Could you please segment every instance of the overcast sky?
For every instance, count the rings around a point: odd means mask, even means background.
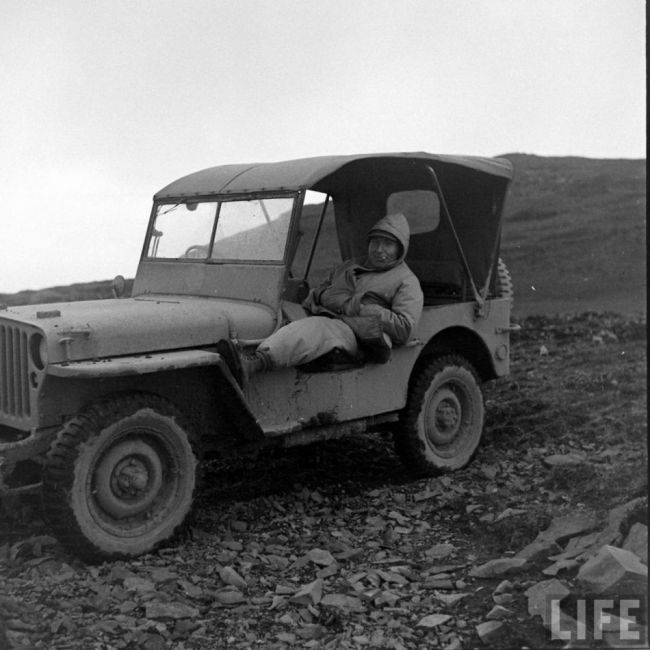
[[[395,151],[496,155],[514,152],[606,158],[645,158],[645,2],[639,0],[190,0],[0,0],[0,170],[2,209],[0,220],[0,293],[134,275],[153,193],[182,174],[224,163],[280,160],[313,155]]]

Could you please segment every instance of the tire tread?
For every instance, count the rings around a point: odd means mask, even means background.
[[[86,561],[105,561],[133,557],[123,553],[108,553],[89,541],[83,533],[70,506],[70,493],[74,479],[74,470],[80,447],[91,438],[92,432],[98,430],[119,418],[129,415],[143,408],[153,408],[165,415],[173,417],[177,423],[187,434],[194,456],[200,461],[198,438],[194,433],[189,422],[173,404],[160,397],[143,393],[132,393],[105,398],[94,403],[65,423],[48,451],[43,471],[43,485],[41,501],[44,519],[52,528],[57,538],[66,548]],[[149,552],[153,551],[177,536],[185,524],[181,523],[167,539],[157,542]],[[199,462],[194,490],[195,495],[199,481],[200,462]]]
[[[420,370],[410,388],[407,403],[401,414],[398,430],[394,436],[394,443],[396,452],[410,471],[416,476],[433,477],[452,472],[454,469],[437,467],[426,459],[424,453],[424,443],[420,438],[417,431],[417,422],[422,408],[424,396],[435,376],[448,366],[460,367],[470,372],[473,376],[480,391],[480,384],[475,368],[463,357],[456,353],[432,358],[426,366]]]

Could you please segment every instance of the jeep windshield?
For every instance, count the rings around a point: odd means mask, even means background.
[[[188,201],[160,203],[156,205],[153,222],[146,248],[146,257],[156,259],[191,261],[203,260],[207,262],[281,262],[284,258],[288,231],[295,198],[285,196],[237,200]]]

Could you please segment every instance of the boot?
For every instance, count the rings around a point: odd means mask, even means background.
[[[246,382],[250,380],[251,376],[259,372],[264,372],[270,370],[272,367],[272,363],[270,357],[262,351],[258,350],[252,355],[243,357],[241,361],[242,374]]]

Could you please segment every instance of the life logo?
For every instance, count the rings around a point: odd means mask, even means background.
[[[576,598],[569,611],[560,608],[560,598],[548,597],[546,604],[546,613],[552,640],[570,642],[571,647],[591,646],[593,642],[604,642],[605,647],[622,648],[648,648],[647,621],[647,600],[645,596],[634,595],[634,596],[599,597],[591,596]]]

